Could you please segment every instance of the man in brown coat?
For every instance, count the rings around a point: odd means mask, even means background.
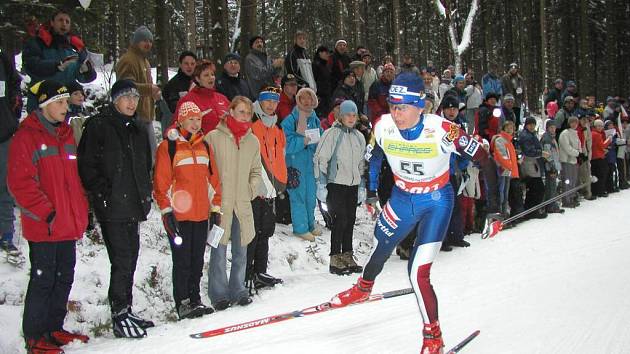
[[[149,136],[150,145],[153,159],[155,156],[156,146],[155,134],[153,130],[153,121],[155,118],[155,101],[161,96],[161,91],[159,87],[153,83],[150,64],[147,58],[151,51],[153,43],[153,36],[149,29],[145,26],[141,26],[135,30],[132,36],[131,42],[126,53],[120,59],[116,66],[116,70],[117,80],[126,79],[133,81],[136,85],[137,89],[141,96],[138,104],[137,113],[138,117],[145,123]]]

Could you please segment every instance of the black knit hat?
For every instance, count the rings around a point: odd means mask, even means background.
[[[85,95],[84,89],[82,85],[76,81],[74,81],[67,85],[67,86],[69,94],[71,94],[77,91],[80,91]]]
[[[265,40],[264,37],[260,36],[261,35],[257,35],[252,37],[249,39],[249,47],[252,48],[254,43],[257,39],[261,39],[263,41],[263,45]]]
[[[532,117],[527,117],[525,121],[525,125],[532,124],[536,125],[537,123],[536,119]]]
[[[224,64],[232,60],[235,60],[240,62],[241,58],[239,54],[237,53],[228,53],[225,57],[223,63]]]
[[[459,109],[459,102],[458,98],[451,94],[445,95],[441,103],[442,110],[443,109],[451,108],[455,108]]]
[[[54,101],[59,100],[65,98],[69,98],[70,94],[68,90],[65,86],[58,82],[53,80],[45,80],[37,83],[31,87],[30,91],[34,94],[37,99],[38,104],[40,108],[41,108]]]
[[[318,54],[322,52],[326,52],[330,53],[330,51],[326,46],[322,45],[320,45],[316,50],[316,54]]]
[[[138,91],[135,83],[130,80],[124,79],[116,82],[112,87],[110,95],[113,103],[119,98],[123,96],[130,95],[139,97],[140,95]]]
[[[487,100],[491,98],[495,98],[498,102],[500,96],[496,93],[495,92],[491,92],[489,93],[485,96],[485,100]]]

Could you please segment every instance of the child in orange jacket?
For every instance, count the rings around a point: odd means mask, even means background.
[[[213,308],[204,306],[200,298],[200,280],[202,272],[209,220],[208,217],[212,211],[212,219],[216,219],[220,214],[220,188],[218,172],[211,147],[202,140],[204,136],[201,131],[202,113],[195,103],[187,101],[178,108],[177,127],[168,132],[169,139],[162,141],[157,150],[154,177],[154,197],[162,212],[162,217],[172,251],[173,267],[173,293],[177,311],[180,319],[197,317],[214,312]]]

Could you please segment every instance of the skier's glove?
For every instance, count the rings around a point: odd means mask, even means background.
[[[173,212],[171,211],[170,211],[162,215],[162,220],[163,224],[168,236],[173,239],[180,236],[179,231],[179,224],[175,217]]]
[[[366,198],[365,202],[373,207],[378,203],[378,197],[376,191],[367,191]]]

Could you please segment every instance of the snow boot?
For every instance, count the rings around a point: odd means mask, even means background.
[[[50,332],[49,337],[51,342],[61,346],[68,344],[74,341],[79,341],[86,344],[89,340],[89,336],[77,333],[72,333],[62,329],[61,330],[55,331]]]
[[[196,318],[200,317],[204,314],[203,310],[196,305],[191,304],[190,299],[183,299],[177,308],[177,312],[178,314],[179,320]]]
[[[244,296],[240,298],[236,303],[237,304],[240,306],[247,306],[253,302],[253,299],[249,296]]]
[[[46,337],[43,336],[38,339],[32,338],[26,340],[26,350],[27,354],[63,354],[64,352],[59,346],[49,341]]]
[[[343,307],[355,303],[363,302],[369,298],[374,282],[375,281],[367,281],[360,277],[359,276],[357,283],[351,288],[336,295],[331,299],[330,303],[332,307]]]
[[[114,336],[118,338],[143,338],[147,336],[145,328],[141,327],[140,324],[132,320],[130,313],[125,310],[117,314],[112,316],[112,323]]]
[[[424,324],[423,331],[423,343],[422,348],[420,354],[443,354],[444,345],[440,328],[438,320],[434,322],[429,324]]]
[[[266,273],[255,273],[253,279],[254,287],[255,289],[259,289],[267,287],[273,287],[277,284],[280,284],[284,282],[280,279],[274,277]]]
[[[306,241],[315,242],[315,237],[312,233],[308,232],[307,232],[303,234],[298,234],[294,233],[294,235],[300,238],[301,238]]]
[[[216,311],[221,311],[225,310],[231,306],[230,302],[227,300],[221,300],[213,304],[213,306]]]
[[[343,254],[336,254],[330,256],[329,272],[332,274],[341,275],[347,275],[351,273],[346,264]]]
[[[461,247],[469,247],[470,245],[470,243],[464,240],[456,240],[458,241],[454,241],[449,244],[450,246]]]
[[[316,225],[313,230],[310,231],[310,232],[312,235],[317,237],[322,235],[322,231],[320,227],[317,225]]]
[[[346,268],[349,272],[354,273],[362,273],[363,271],[363,267],[358,265],[354,259],[353,252],[354,251],[349,251],[342,253],[343,260],[346,266]]]
[[[131,307],[130,306],[127,310],[128,314],[129,314],[129,318],[139,325],[140,327],[144,329],[151,328],[155,326],[154,322],[150,320],[143,319],[139,317],[132,312]]]
[[[211,307],[207,306],[204,304],[200,302],[192,302],[191,304],[199,311],[203,314],[201,315],[206,315],[214,313],[214,309]]]

